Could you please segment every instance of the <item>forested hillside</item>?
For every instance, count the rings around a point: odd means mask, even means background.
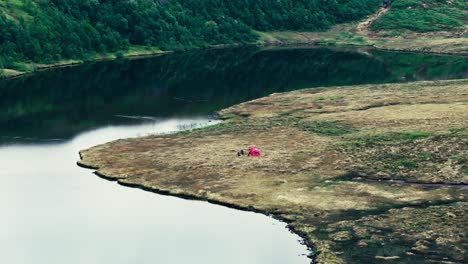
[[[167,50],[184,49],[209,45],[254,42],[257,38],[255,30],[265,31],[272,30],[324,30],[335,24],[359,19],[379,8],[380,0],[205,0],[22,0],[1,0],[0,5],[0,68],[17,68],[16,62],[50,63],[64,59],[82,59],[97,53],[114,52],[123,51],[134,45],[149,46]]]

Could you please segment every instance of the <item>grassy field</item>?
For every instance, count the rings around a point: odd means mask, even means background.
[[[178,196],[207,200],[249,210],[255,210],[274,215],[288,222],[290,227],[315,246],[316,260],[320,263],[419,263],[465,263],[468,248],[467,227],[468,200],[466,191],[459,187],[439,186],[433,183],[467,184],[468,180],[468,80],[449,81],[307,89],[288,93],[276,94],[234,106],[219,112],[225,121],[218,125],[176,134],[114,141],[81,152],[80,165],[97,169],[98,175],[117,180],[123,184]],[[237,157],[236,152],[254,145],[258,146],[265,154],[259,158]]]

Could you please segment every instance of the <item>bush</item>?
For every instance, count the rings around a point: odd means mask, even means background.
[[[371,25],[371,29],[376,31],[383,30],[399,30],[404,29],[417,32],[425,32],[451,30],[465,25],[468,17],[467,5],[459,1],[452,1],[452,2],[432,0],[421,1],[417,0],[400,0],[393,3],[391,11],[380,18]]]

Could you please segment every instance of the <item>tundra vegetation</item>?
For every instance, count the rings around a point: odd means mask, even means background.
[[[175,195],[211,201],[270,214],[289,222],[290,227],[314,245],[318,263],[461,263],[467,262],[467,224],[468,202],[465,189],[468,179],[468,104],[468,80],[421,82],[398,84],[366,85],[310,89],[272,95],[230,107],[219,112],[225,121],[217,125],[171,135],[155,135],[142,138],[119,140],[82,151],[80,165],[97,169],[97,173],[104,177],[117,180],[122,184]],[[260,147],[264,154],[261,158],[237,157],[236,152],[253,145]]]

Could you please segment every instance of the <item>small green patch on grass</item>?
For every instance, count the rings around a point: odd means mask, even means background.
[[[339,34],[338,39],[343,40],[347,42],[358,43],[363,43],[367,41],[363,38],[363,37],[350,32],[343,32]]]
[[[316,98],[315,97],[314,101],[334,101],[338,100],[343,99],[343,96],[321,96]]]
[[[429,153],[424,153],[420,155],[419,154],[419,159],[422,161],[427,161],[431,159],[432,157],[433,159],[433,154]]]
[[[468,174],[468,158],[467,156],[457,155],[453,155],[449,158],[454,161],[456,162],[454,163],[461,165],[461,170],[463,174]]]
[[[461,161],[465,160],[465,158],[459,155],[454,155],[449,158],[456,161]]]
[[[449,132],[452,134],[456,135],[460,134],[464,134],[468,133],[468,127],[464,127],[466,128],[453,128],[449,129]]]
[[[366,147],[378,144],[385,143],[397,142],[402,141],[412,141],[420,139],[428,138],[432,136],[432,134],[427,132],[423,132],[419,131],[420,132],[393,132],[375,135],[369,136],[365,136],[357,138],[347,143],[346,146],[354,148]]]
[[[405,133],[400,133],[401,139],[406,140],[415,140],[425,138],[427,138],[431,136],[431,133],[425,132],[403,132]]]
[[[346,124],[341,123],[334,121],[325,121],[321,122],[305,123],[299,124],[304,130],[308,131],[322,135],[329,136],[340,136],[346,134],[351,133],[355,130],[352,127]]]
[[[416,162],[407,158],[402,158],[393,162],[392,166],[399,168],[401,167],[411,169],[417,168],[418,166]]]
[[[385,164],[383,169],[392,169],[390,170],[399,169],[413,169],[418,168],[418,163],[414,160],[401,154],[389,154],[385,153],[378,156],[377,159]]]

